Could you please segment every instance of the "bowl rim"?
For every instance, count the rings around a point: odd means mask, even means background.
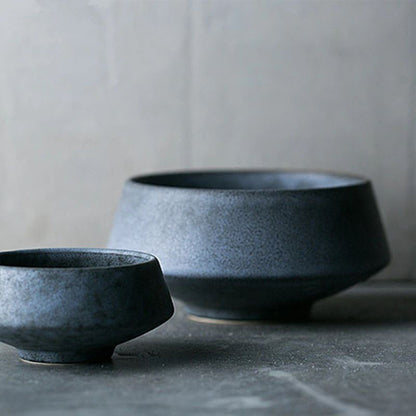
[[[303,193],[332,191],[339,189],[354,188],[371,185],[370,179],[363,175],[358,175],[344,172],[316,169],[257,169],[207,169],[171,170],[132,176],[125,183],[131,186],[140,186],[157,189],[170,189],[178,191],[187,192],[225,193],[251,194],[252,193]],[[192,175],[215,175],[217,174],[223,175],[234,174],[307,174],[319,175],[347,180],[347,183],[333,186],[322,186],[302,188],[288,188],[284,189],[268,188],[213,188],[170,185],[147,182],[143,180],[149,180],[165,177],[183,176]]]
[[[55,272],[76,271],[80,271],[84,270],[88,271],[99,270],[117,270],[138,267],[158,262],[157,258],[153,255],[145,252],[125,249],[100,248],[66,247],[61,247],[57,248],[39,248],[23,249],[0,251],[0,270],[25,270],[40,271],[44,272],[51,271]],[[71,253],[83,255],[90,254],[97,254],[114,255],[140,259],[140,261],[129,263],[125,263],[117,265],[103,266],[91,266],[69,267],[52,267],[32,266],[10,265],[2,264],[2,255],[17,255],[40,254],[49,254]]]

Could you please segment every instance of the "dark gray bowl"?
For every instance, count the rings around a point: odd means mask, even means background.
[[[136,177],[126,183],[109,242],[109,246],[150,251],[159,258],[172,294],[185,302],[190,313],[205,317],[229,319],[288,319],[305,317],[314,301],[337,292],[367,278],[386,266],[389,260],[389,251],[371,185],[367,179],[343,174],[295,171],[250,171],[238,172],[226,171],[222,172],[189,172]]]
[[[62,363],[109,360],[116,345],[138,336],[158,326],[170,318],[173,313],[173,305],[157,259],[149,254],[129,251],[101,249],[38,249],[4,252],[0,253],[0,340],[16,347],[21,358],[29,361]]]

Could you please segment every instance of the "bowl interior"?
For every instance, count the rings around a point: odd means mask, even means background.
[[[81,249],[37,249],[33,250],[27,250],[13,251],[0,253],[0,266],[4,266],[30,268],[97,268],[120,267],[141,264],[150,261],[153,257],[144,253],[136,253],[124,251]]]
[[[235,172],[226,171],[222,172],[189,172],[153,175],[132,178],[132,182],[160,186],[187,188],[230,190],[295,190],[340,187],[358,184],[364,181],[362,178],[345,175],[314,172],[291,172],[279,171],[263,172],[259,171]]]

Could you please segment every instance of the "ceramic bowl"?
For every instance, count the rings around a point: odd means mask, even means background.
[[[305,317],[314,301],[337,292],[369,277],[387,265],[389,258],[388,247],[370,181],[364,178],[345,174],[296,171],[216,171],[210,172],[187,172],[136,177],[126,182],[109,242],[109,246],[150,251],[158,257],[173,296],[185,302],[189,313],[199,316],[226,319],[281,319]]]
[[[21,358],[28,361],[62,363],[106,360],[110,358],[116,345],[136,337],[158,326],[170,318],[173,313],[173,305],[158,262],[152,255],[131,251],[100,249],[36,249],[4,252],[0,252],[0,340],[16,347]]]

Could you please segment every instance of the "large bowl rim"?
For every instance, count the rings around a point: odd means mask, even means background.
[[[126,269],[143,266],[147,264],[158,263],[157,258],[153,255],[145,252],[139,251],[121,249],[105,248],[93,248],[72,247],[68,248],[38,248],[0,251],[0,270],[12,270],[39,271],[46,272],[50,271],[63,273],[67,271],[80,271],[84,270],[88,271],[101,270],[115,270]],[[41,254],[49,254],[55,253],[58,254],[62,253],[87,254],[96,254],[113,255],[129,257],[134,257],[141,261],[129,263],[125,263],[117,265],[103,266],[90,266],[68,267],[53,267],[31,266],[9,265],[2,264],[2,255],[18,255]]]
[[[177,191],[188,192],[225,193],[236,193],[240,194],[259,193],[297,193],[330,191],[338,189],[353,188],[369,185],[371,182],[366,176],[347,173],[316,169],[221,169],[191,170],[183,170],[159,172],[133,176],[127,180],[127,184],[135,186],[141,186],[156,189],[173,189]],[[323,186],[299,188],[234,188],[214,188],[170,185],[147,182],[146,181],[163,177],[185,176],[198,175],[208,175],[249,174],[308,174],[319,175],[341,179],[345,179],[347,183],[330,186]]]

